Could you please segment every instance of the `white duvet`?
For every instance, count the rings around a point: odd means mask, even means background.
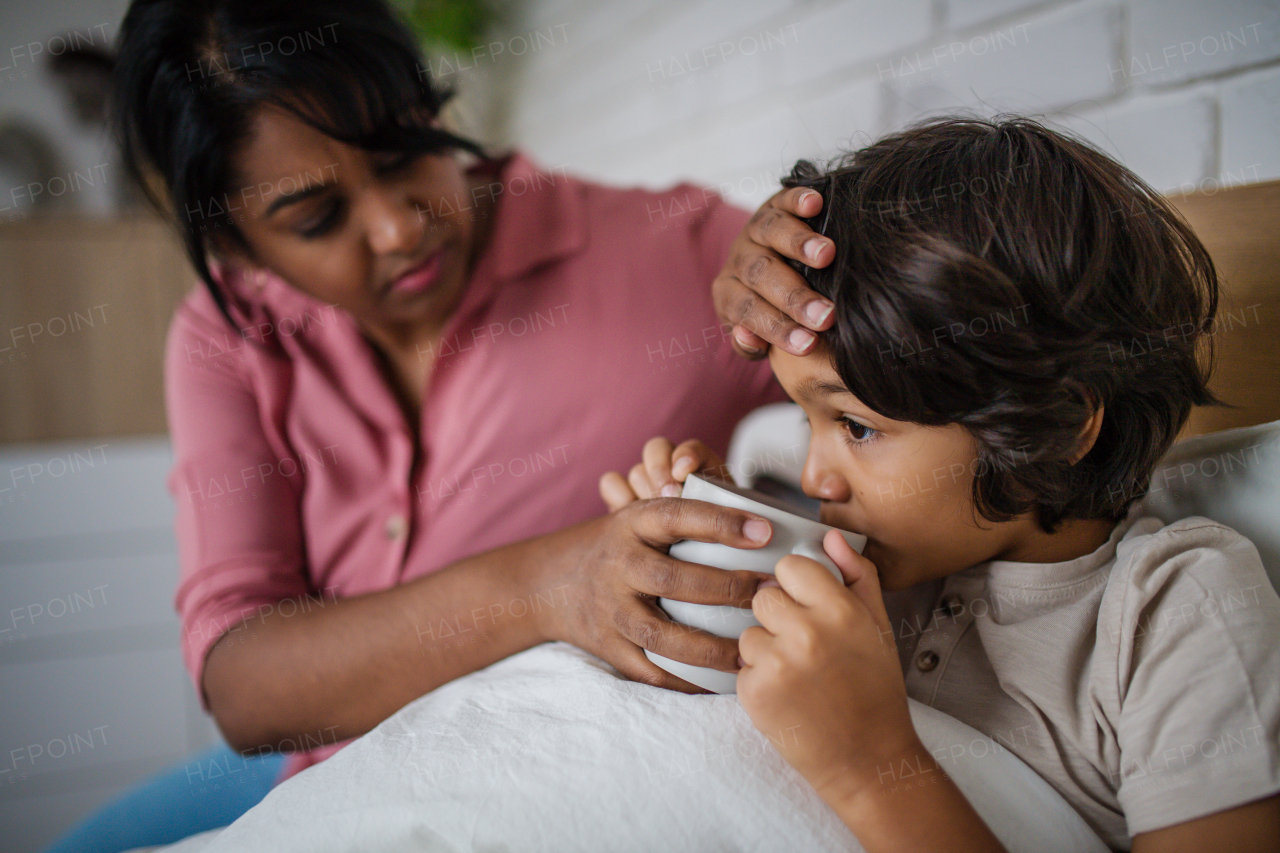
[[[412,703],[330,759],[290,779],[231,826],[164,848],[168,853],[271,851],[486,851],[783,851],[859,851],[856,839],[750,722],[735,696],[688,696],[627,681],[606,663],[567,644],[542,645],[446,685]],[[1105,847],[1066,803],[1022,762],[974,729],[916,702],[910,709],[919,735],[1010,851],[1106,851]],[[930,775],[886,768],[885,785],[929,784]]]

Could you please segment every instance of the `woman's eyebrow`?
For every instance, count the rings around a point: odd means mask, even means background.
[[[301,201],[321,193],[328,189],[330,184],[314,184],[291,193],[284,193],[276,197],[270,204],[264,214],[264,218],[268,217],[284,206]]]

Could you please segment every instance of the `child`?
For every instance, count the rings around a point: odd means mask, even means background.
[[[1219,296],[1216,274],[1206,250],[1165,201],[1127,169],[1087,146],[1030,120],[943,118],[922,123],[841,158],[825,171],[801,161],[784,184],[820,190],[827,208],[810,223],[837,244],[836,262],[808,273],[811,287],[835,302],[836,322],[810,356],[770,351],[773,371],[807,417],[812,433],[801,484],[821,502],[821,521],[868,536],[861,556],[833,532],[824,545],[846,576],[844,589],[813,560],[788,556],[752,601],[762,626],[740,637],[739,700],[762,732],[794,726],[807,735],[779,748],[870,850],[999,850],[997,842],[944,774],[949,751],[928,754],[911,728],[907,696],[957,717],[1013,751],[1051,783],[1113,849],[1280,849],[1280,605],[1250,541],[1204,517],[1164,524],[1134,507],[1193,406],[1216,402],[1207,388],[1209,329]],[[723,465],[704,445],[654,439],[627,480],[607,474],[601,489],[614,509],[627,499],[668,495],[689,472]],[[1249,607],[1209,606],[1241,589],[1253,590]]]

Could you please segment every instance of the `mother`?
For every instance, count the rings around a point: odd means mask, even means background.
[[[771,535],[766,522],[729,509],[657,498],[606,516],[596,490],[600,473],[629,465],[633,450],[651,435],[704,436],[722,454],[733,426],[749,409],[784,398],[766,364],[735,355],[777,344],[802,354],[814,340],[792,317],[817,330],[829,325],[829,307],[781,262],[780,254],[825,266],[835,251],[794,217],[814,215],[821,198],[805,189],[775,197],[752,218],[691,186],[660,193],[610,189],[538,168],[519,153],[496,159],[442,127],[438,114],[447,96],[428,78],[412,38],[381,0],[134,0],[122,26],[116,104],[126,164],[159,189],[204,285],[184,301],[172,322],[166,356],[166,393],[175,464],[168,484],[177,501],[183,655],[203,701],[233,748],[294,750],[285,776],[315,762],[433,688],[540,642],[562,639],[593,652],[633,679],[678,690],[696,689],[651,665],[641,651],[736,672],[736,642],[674,627],[653,603],[659,595],[709,604],[746,603],[760,576],[713,570],[668,558],[665,546],[685,537],[753,548]]]

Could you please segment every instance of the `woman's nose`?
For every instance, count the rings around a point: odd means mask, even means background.
[[[390,254],[414,255],[422,241],[422,233],[416,208],[405,195],[398,193],[393,188],[380,188],[369,191],[365,200],[365,225],[371,250],[377,255]]]
[[[850,487],[846,478],[826,464],[821,453],[815,446],[817,442],[813,441],[811,445],[802,473],[801,487],[807,496],[820,500],[838,502],[847,501],[851,495]]]

